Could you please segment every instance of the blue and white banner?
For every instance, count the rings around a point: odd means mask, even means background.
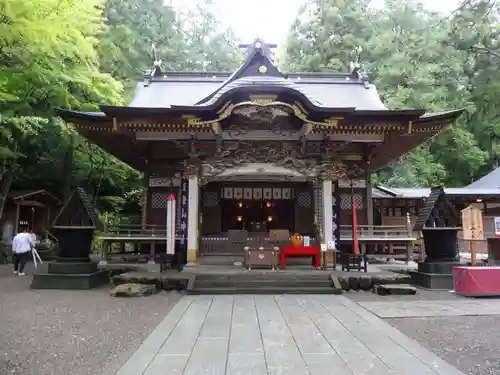
[[[187,241],[188,215],[188,179],[182,177],[181,181],[180,192],[180,222],[179,229],[180,227],[179,239],[181,251],[186,251]]]
[[[332,216],[333,224],[332,222],[333,234],[333,238],[335,242],[335,248],[340,250],[340,220],[341,204],[341,200],[338,181],[333,183],[332,201],[333,205],[332,210]]]

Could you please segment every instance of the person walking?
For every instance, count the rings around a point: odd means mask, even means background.
[[[28,228],[24,228],[24,230],[18,234],[13,238],[12,244],[12,248],[14,267],[14,274],[17,274],[21,276],[25,275],[24,270],[25,265],[29,258],[33,248],[35,247],[31,234],[28,230]]]

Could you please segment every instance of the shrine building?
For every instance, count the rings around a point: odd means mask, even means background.
[[[350,73],[282,73],[273,62],[271,46],[258,39],[247,47],[243,64],[234,72],[165,72],[156,64],[137,85],[134,97],[127,106],[101,106],[101,112],[58,111],[61,117],[74,125],[79,133],[122,161],[144,174],[144,191],[142,228],[165,228],[167,200],[171,192],[175,194],[178,203],[177,218],[178,236],[187,239],[187,260],[193,262],[203,255],[235,253],[230,247],[221,247],[218,241],[227,240],[234,231],[249,233],[267,233],[271,230],[280,230],[320,238],[326,243],[337,243],[349,239],[349,233],[342,237],[340,227],[352,224],[352,204],[354,200],[358,225],[369,226],[374,225],[371,173],[393,161],[451,126],[463,110],[454,110],[433,114],[421,109],[388,109],[383,103],[375,87],[357,65]]]

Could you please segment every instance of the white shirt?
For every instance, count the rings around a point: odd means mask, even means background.
[[[16,235],[13,240],[12,245],[12,251],[17,254],[31,251],[34,246],[35,246],[30,233],[23,232]]]

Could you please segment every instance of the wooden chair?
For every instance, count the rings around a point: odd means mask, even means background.
[[[340,259],[343,272],[345,269],[348,273],[351,269],[359,271],[363,270],[366,274],[367,270],[367,258],[366,254],[355,254],[347,252],[340,252]]]

